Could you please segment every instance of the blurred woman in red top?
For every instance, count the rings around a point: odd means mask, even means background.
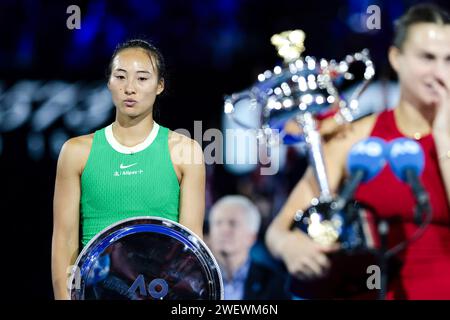
[[[400,274],[390,285],[387,297],[393,299],[450,299],[450,214],[449,210],[450,188],[450,16],[435,5],[421,4],[412,8],[397,21],[393,44],[389,50],[389,61],[398,75],[401,93],[399,102],[394,110],[366,117],[344,128],[324,145],[324,154],[331,191],[336,192],[346,177],[345,165],[348,152],[356,142],[369,136],[378,136],[388,141],[400,137],[408,137],[418,140],[425,152],[425,169],[420,179],[429,194],[433,213],[433,220],[421,237],[400,254],[403,264]],[[318,196],[318,188],[312,170],[308,169],[306,174],[294,189],[280,213],[270,226],[266,236],[267,245],[273,254],[283,260],[291,274],[301,279],[311,279],[323,277],[331,266],[327,253],[337,250],[337,246],[327,247],[320,245],[298,230],[289,230],[296,210],[308,208],[311,199]],[[388,242],[390,246],[410,237],[418,227],[413,222],[414,200],[408,187],[395,178],[390,168],[386,168],[376,179],[358,188],[355,198],[373,208],[376,213],[385,218],[399,217],[401,221],[391,227]]]

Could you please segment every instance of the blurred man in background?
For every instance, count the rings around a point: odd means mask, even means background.
[[[209,219],[209,234],[208,241],[211,249],[219,264],[223,276],[224,286],[224,299],[229,300],[245,300],[288,299],[289,297],[285,289],[286,277],[285,273],[276,271],[269,263],[263,263],[266,259],[260,258],[262,250],[251,251],[256,241],[261,222],[261,216],[256,206],[244,196],[230,195],[219,199],[211,209]]]

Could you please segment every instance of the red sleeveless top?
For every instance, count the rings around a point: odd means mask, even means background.
[[[404,264],[399,275],[393,279],[388,289],[387,299],[450,299],[450,211],[443,181],[439,169],[437,151],[431,134],[417,140],[423,149],[425,157],[425,165],[423,173],[420,178],[424,188],[428,191],[432,208],[433,217],[431,222],[421,237],[398,254]],[[396,178],[390,167],[386,166],[376,178],[359,186],[354,199],[366,205],[379,216],[390,220],[390,229],[388,237],[388,246],[391,247],[406,239],[411,237],[418,227],[414,222],[413,216],[415,201],[409,186]],[[370,136],[378,137],[388,141],[404,136],[397,127],[393,110],[380,113]],[[398,222],[394,222],[396,218],[400,218]],[[392,222],[390,218],[395,218]]]

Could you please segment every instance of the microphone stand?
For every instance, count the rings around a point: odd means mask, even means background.
[[[386,220],[382,220],[378,225],[378,231],[380,238],[380,247],[378,255],[378,259],[381,273],[380,278],[380,289],[378,295],[378,300],[385,300],[387,292],[388,280],[388,264],[387,262],[388,258],[386,254],[387,250],[387,236],[389,232],[389,226]]]
[[[388,260],[403,250],[409,245],[421,237],[432,219],[432,211],[429,204],[420,203],[420,200],[418,200],[414,211],[416,216],[414,217],[424,217],[421,222],[415,221],[420,226],[411,237],[396,245],[390,249],[387,249],[387,235],[389,231],[388,223],[383,219],[378,226],[378,230],[380,237],[380,242],[381,242],[379,259],[381,274],[381,286],[378,298],[383,301],[386,297],[388,282]]]
[[[405,175],[406,181],[410,186],[412,191],[415,196],[417,204],[414,213],[414,220],[417,225],[421,225],[425,219],[425,215],[431,212],[431,208],[428,194],[423,188],[418,177],[413,170],[405,170]]]

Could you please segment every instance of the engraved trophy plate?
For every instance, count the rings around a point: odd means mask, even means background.
[[[72,271],[70,282],[70,295],[72,300],[180,300],[184,299],[195,300],[216,300],[223,299],[223,284],[220,271],[215,259],[203,241],[188,229],[179,224],[169,220],[157,217],[138,217],[121,221],[105,229],[89,242],[80,254]]]

